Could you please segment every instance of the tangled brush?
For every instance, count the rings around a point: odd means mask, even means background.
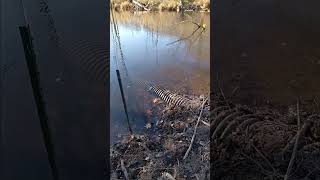
[[[319,138],[320,128],[320,116],[317,114],[312,114],[302,111],[299,107],[299,103],[297,103],[296,113],[292,114],[284,114],[268,108],[251,108],[239,105],[235,105],[227,101],[222,97],[216,96],[211,104],[210,124],[211,150],[211,176],[220,179],[226,179],[230,178],[241,179],[313,179],[320,176],[319,160],[320,160]]]

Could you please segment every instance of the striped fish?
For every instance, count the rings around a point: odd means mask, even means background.
[[[201,106],[201,102],[196,100],[192,100],[185,97],[172,92],[150,82],[146,81],[143,81],[137,80],[133,82],[135,82],[138,84],[143,86],[148,91],[154,94],[160,98],[165,102],[168,104],[179,107],[193,108],[192,109],[198,108]]]

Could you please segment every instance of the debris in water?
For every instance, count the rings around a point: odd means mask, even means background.
[[[159,103],[160,99],[159,98],[155,98],[151,101],[155,104]]]
[[[147,123],[145,126],[146,129],[150,129],[152,127],[151,123]]]

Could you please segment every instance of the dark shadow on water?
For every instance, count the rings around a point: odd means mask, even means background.
[[[53,142],[55,146],[57,165],[60,171],[60,179],[105,179],[106,156],[108,140],[107,136],[108,112],[107,108],[109,91],[105,83],[90,78],[84,69],[81,59],[88,56],[82,49],[79,56],[79,51],[70,51],[77,45],[82,44],[78,49],[84,46],[80,41],[97,42],[103,42],[99,49],[106,49],[109,42],[107,37],[105,1],[88,2],[84,0],[78,1],[71,0],[67,2],[58,0],[49,2],[50,15],[42,12],[40,2],[24,2],[25,14],[32,30],[33,40],[37,57],[42,87],[48,113],[48,121],[52,131]],[[1,109],[1,135],[4,158],[2,164],[0,179],[51,179],[50,169],[41,133],[40,125],[33,96],[24,55],[21,39],[19,35],[18,26],[24,25],[25,19],[17,5],[22,1],[18,0],[0,1],[5,3],[5,24],[4,29],[6,53],[5,60],[1,62],[1,67],[11,67],[6,71],[4,83],[5,89],[1,88],[1,100],[4,105]],[[87,13],[88,9],[95,9],[95,12]],[[56,41],[55,34],[59,37],[59,42]]]

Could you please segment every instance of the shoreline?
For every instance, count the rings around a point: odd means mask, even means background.
[[[135,133],[131,135],[123,136],[121,140],[111,146],[111,172],[113,179],[166,179],[169,177],[176,179],[195,179],[193,178],[209,179],[209,149],[209,134],[210,130],[209,125],[210,122],[209,117],[210,102],[203,98],[190,96],[189,98],[198,100],[202,103],[201,110],[193,111],[189,109],[178,107],[173,108],[161,100],[154,104],[154,107],[160,106],[161,108],[157,111],[158,121],[145,126],[150,131],[143,133]],[[152,132],[156,129],[157,133]]]
[[[146,12],[210,12],[210,0],[201,0],[187,1],[189,2],[183,1],[185,2],[178,0],[130,0],[132,1],[124,0],[112,0],[111,3],[111,9],[120,12],[130,11],[137,12],[145,11]]]

